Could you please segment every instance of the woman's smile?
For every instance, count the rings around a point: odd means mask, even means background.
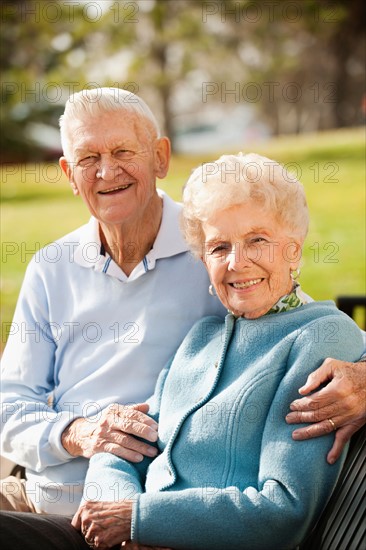
[[[255,286],[256,287],[265,279],[261,278],[254,278],[249,280],[227,283],[236,290],[255,290]]]

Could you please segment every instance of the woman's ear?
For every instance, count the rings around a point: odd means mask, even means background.
[[[167,137],[163,137],[156,140],[155,149],[155,172],[157,177],[161,179],[165,177],[168,171],[170,158],[171,154],[171,146],[170,141]]]
[[[79,195],[79,191],[78,188],[73,179],[73,172],[70,166],[70,165],[65,157],[61,157],[59,160],[59,164],[63,172],[66,176],[68,179],[74,195]]]
[[[287,247],[286,254],[288,258],[290,266],[290,271],[295,271],[299,268],[302,255],[302,244],[301,242],[297,240],[293,240],[290,244],[292,245]]]

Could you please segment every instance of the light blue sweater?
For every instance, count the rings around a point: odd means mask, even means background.
[[[326,455],[332,445],[334,434],[302,442],[292,440],[291,436],[294,426],[285,423],[285,416],[309,374],[329,356],[351,361],[359,357],[363,349],[362,337],[356,325],[330,302],[309,303],[292,311],[250,320],[227,315],[225,322],[215,317],[206,317],[195,325],[183,342],[170,365],[161,374],[153,397],[150,402],[150,413],[159,423],[159,447],[161,454],[153,461],[146,459],[140,465],[134,465],[106,453],[95,455],[91,460],[83,498],[101,500],[134,499],[131,539],[142,544],[185,549],[219,549],[278,550],[295,548],[304,537],[323,509],[336,483],[344,458],[331,467],[326,461]]]

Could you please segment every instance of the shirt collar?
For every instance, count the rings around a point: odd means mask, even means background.
[[[163,210],[161,224],[156,238],[153,247],[145,257],[141,263],[136,266],[128,278],[119,267],[108,255],[104,255],[99,233],[99,224],[96,218],[92,217],[86,225],[82,228],[79,244],[74,253],[74,261],[78,264],[84,267],[92,267],[97,271],[104,272],[126,282],[134,280],[148,271],[155,268],[156,262],[159,259],[170,257],[187,251],[188,249],[180,230],[179,221],[182,205],[174,201],[165,193],[158,188],[158,194],[163,200]]]
[[[80,241],[74,252],[74,262],[82,266],[90,268],[93,267],[101,271],[102,271],[107,258],[103,254],[103,249],[99,234],[99,222],[93,217],[91,217],[88,223],[81,228]]]
[[[181,204],[174,201],[165,193],[159,189],[158,192],[159,196],[163,199],[163,211],[161,224],[156,238],[153,247],[147,256],[151,261],[176,255],[187,251],[188,247],[183,237],[179,226],[179,222],[182,208]]]

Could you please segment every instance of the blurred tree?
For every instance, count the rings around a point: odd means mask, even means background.
[[[64,11],[60,17],[49,10],[46,16],[42,11],[42,3],[31,0],[14,0],[16,1],[2,3],[1,10],[2,29],[1,40],[2,91],[1,98],[2,105],[1,114],[1,160],[37,160],[44,155],[42,146],[27,133],[32,124],[53,123],[61,98],[61,89],[57,73],[62,65],[67,43],[69,21]],[[63,36],[66,47],[60,48],[52,47],[52,40],[58,36]]]
[[[174,150],[174,117],[177,113],[174,101],[176,92],[189,73],[199,65],[199,55],[208,56],[215,46],[214,35],[206,33],[202,19],[203,0],[138,0],[134,4],[138,9],[135,15],[137,24],[131,26],[131,31],[129,46],[132,56],[128,69],[128,79],[132,81],[144,98],[149,97],[149,103],[153,104],[160,120],[164,133],[170,137]],[[120,46],[120,34],[116,33],[111,47],[117,50]],[[113,2],[113,7],[122,6],[123,2]],[[118,67],[115,73],[118,79]],[[111,16],[106,16],[106,20]]]
[[[362,103],[365,92],[365,2],[361,0],[303,0],[270,2],[266,0],[258,0],[254,3],[247,0],[227,0],[221,12],[221,24],[227,28],[224,38],[237,54],[238,62],[234,78],[242,82],[241,99],[257,106],[258,112],[270,125],[274,133],[295,133],[303,131],[356,125],[363,123]],[[228,71],[224,75],[227,81],[233,83],[233,79]],[[252,88],[247,91],[245,84],[253,83]],[[255,96],[255,82],[258,86],[257,100]]]
[[[3,71],[1,123],[1,161],[36,160],[45,154],[42,143],[54,141],[46,126],[56,127],[59,114],[68,95],[85,87],[112,85],[126,87],[140,94],[151,104],[167,134],[174,140],[177,129],[177,114],[195,117],[208,107],[204,92],[210,89],[209,104],[223,107],[238,104],[257,109],[257,118],[266,122],[274,133],[297,132],[362,123],[361,103],[364,92],[365,9],[363,0],[275,0],[259,0],[255,2],[247,0],[104,0],[100,2],[86,2],[70,0],[9,0],[0,4],[2,26],[0,59]],[[48,154],[57,156],[58,152],[49,148]]]
[[[117,32],[117,26],[105,30],[103,9],[94,2],[84,4],[80,2],[55,0],[47,2],[36,0],[12,0],[0,4],[2,25],[0,57],[2,69],[1,102],[1,145],[0,162],[39,160],[48,156],[58,158],[60,151],[58,132],[51,130],[57,128],[59,117],[63,110],[64,103],[69,94],[87,87],[95,87],[112,83],[110,78],[95,79],[95,73],[98,69],[96,64],[105,60],[105,52],[109,52],[109,42]],[[125,32],[119,36],[119,47],[130,41],[131,37],[127,27]]]
[[[336,86],[336,100],[334,104],[334,111],[335,127],[342,127],[356,124],[362,121],[361,107],[365,93],[365,69],[366,29],[365,25],[366,19],[366,3],[362,0],[336,0],[333,7],[341,14],[333,31],[328,38],[330,51],[335,61],[333,65],[333,78]]]
[[[1,39],[1,61],[3,69],[2,102],[2,149],[1,160],[15,160],[20,154],[23,160],[36,160],[41,153],[35,142],[30,139],[28,130],[36,128],[34,122],[55,124],[68,95],[83,88],[107,85],[123,86],[146,97],[150,96],[157,107],[164,130],[174,142],[172,96],[176,88],[185,76],[195,65],[194,56],[200,47],[209,52],[209,43],[213,48],[213,42],[203,31],[201,17],[202,2],[194,0],[181,0],[177,2],[163,0],[111,1],[86,3],[54,0],[44,3],[37,0],[18,0],[1,4],[4,32]]]

